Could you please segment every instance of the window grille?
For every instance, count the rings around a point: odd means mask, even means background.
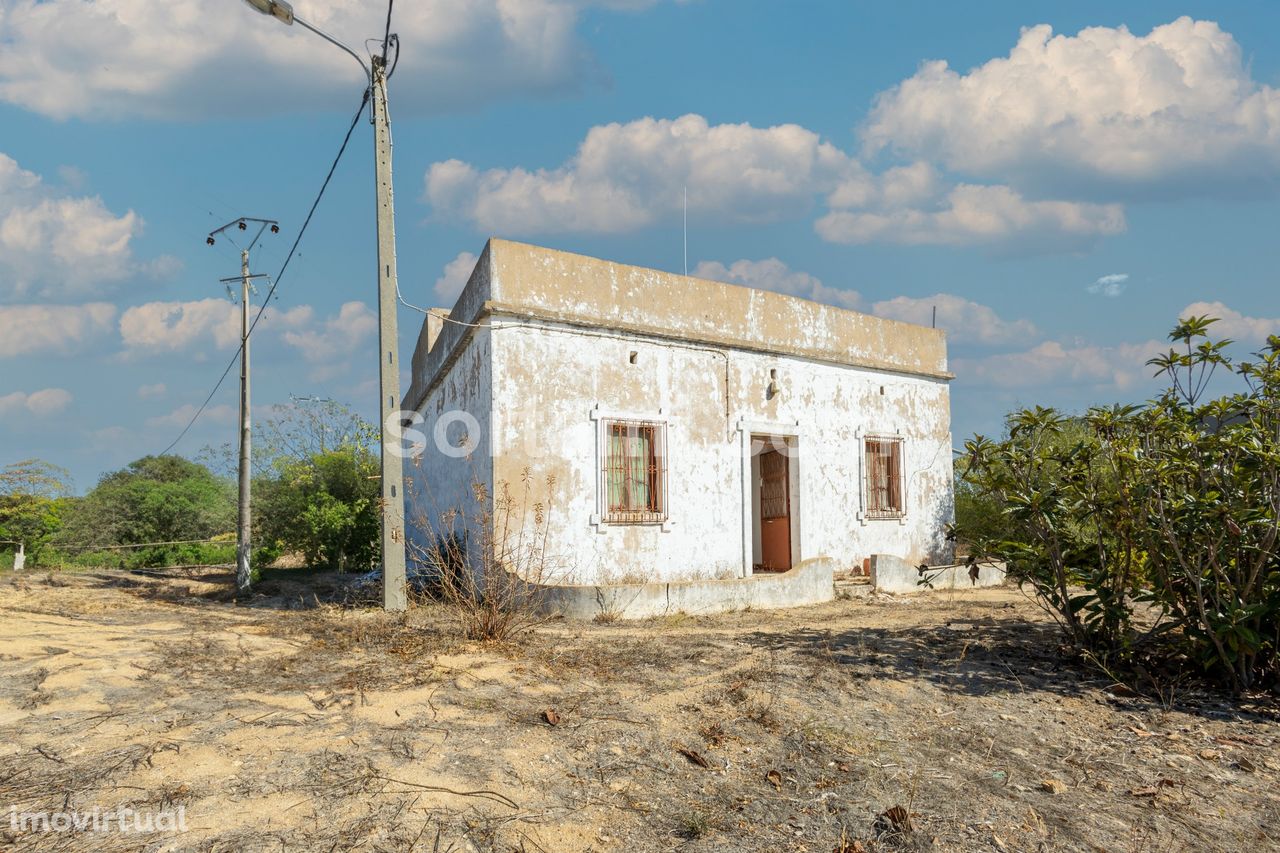
[[[865,440],[864,451],[866,478],[866,517],[873,519],[898,518],[905,513],[902,484],[902,438],[872,437]]]
[[[606,501],[606,522],[611,523],[660,523],[666,519],[665,482],[666,481],[664,424],[630,421],[606,421],[605,425],[604,474]]]

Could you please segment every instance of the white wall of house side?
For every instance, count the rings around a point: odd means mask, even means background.
[[[857,568],[872,554],[891,554],[911,562],[945,563],[951,555],[943,533],[954,512],[946,341],[940,331],[850,312],[788,296],[715,283],[494,239],[486,247],[447,321],[428,320],[419,339],[404,408],[421,413],[428,447],[411,465],[408,514],[411,541],[422,547],[448,510],[491,511],[492,503],[476,507],[471,484],[479,481],[491,495],[507,486],[521,507],[514,531],[546,531],[544,583],[602,583],[737,577],[750,572],[760,553],[751,446],[752,435],[783,435],[795,449],[791,462],[793,563],[826,555],[841,569]],[[601,523],[600,439],[602,418],[655,421],[666,425],[667,523],[639,525]],[[906,513],[899,520],[865,518],[863,443],[868,435],[901,436]],[[472,455],[455,460],[435,447],[434,430],[453,411],[467,412],[479,426]],[[779,393],[766,392],[774,371]]]
[[[472,541],[478,541],[480,519],[493,508],[490,501],[477,501],[474,486],[479,485],[492,495],[491,432],[492,393],[491,341],[486,331],[470,338],[439,382],[427,394],[415,411],[424,419],[411,427],[425,437],[426,448],[405,461],[406,487],[406,528],[409,566],[421,565],[424,549],[431,547],[435,536],[471,528]],[[438,447],[437,436],[443,437],[444,452]]]
[[[954,512],[947,380],[635,335],[493,316],[492,349],[494,480],[518,485],[526,468],[538,483],[553,475],[555,488],[543,490],[553,520],[548,546],[563,567],[562,582],[590,583],[741,576],[754,559],[754,517],[748,438],[756,432],[792,436],[798,450],[792,462],[797,508],[793,518],[793,551],[800,560],[827,555],[842,569],[856,568],[873,553],[893,554],[915,563],[949,559],[943,528]],[[594,413],[667,423],[668,525],[601,525],[592,521],[599,512],[599,451]],[[862,441],[867,434],[900,435],[904,441],[905,517],[891,520],[862,520],[863,490]],[[780,394],[767,396],[771,370],[777,371]]]

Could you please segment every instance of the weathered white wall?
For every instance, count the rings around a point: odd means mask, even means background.
[[[743,527],[759,510],[743,513],[752,491],[743,489],[743,444],[739,422],[797,434],[799,559],[828,555],[843,569],[859,566],[873,553],[895,554],[913,562],[945,560],[948,556],[942,526],[953,517],[948,391],[945,381],[728,349],[729,415],[725,413],[725,357],[714,351],[683,347],[664,340],[586,330],[544,322],[514,322],[497,317],[492,334],[494,407],[493,418],[494,482],[518,483],[527,468],[538,482],[553,474],[557,485],[548,495],[554,521],[552,544],[569,570],[564,580],[580,583],[740,576],[753,551],[753,529]],[[668,525],[593,525],[598,489],[596,423],[590,415],[595,408],[605,413],[668,421]],[[861,442],[865,432],[903,435],[907,511],[905,519],[862,521],[857,517],[862,499]],[[776,369],[782,392],[771,400],[765,397],[771,369]]]
[[[797,449],[793,462],[793,561],[830,556],[842,570],[857,567],[873,553],[893,554],[913,563],[949,560],[943,529],[953,510],[945,338],[939,331],[850,312],[779,294],[755,291],[498,240],[488,243],[450,317],[438,330],[428,324],[419,340],[405,408],[421,412],[429,440],[438,418],[455,408],[470,412],[481,426],[472,457],[458,461],[439,454],[432,441],[414,466],[408,511],[412,541],[425,542],[424,529],[451,508],[492,512],[492,502],[477,508],[470,486],[478,481],[492,494],[505,486],[528,496],[514,530],[534,531],[537,516],[546,520],[549,573],[536,580],[590,584],[741,576],[758,554],[748,440],[753,432],[792,436]],[[598,510],[597,428],[591,413],[667,421],[669,525],[600,525],[591,523]],[[859,515],[863,497],[862,440],[867,433],[903,436],[906,517],[864,522]],[[767,397],[770,370],[776,370],[782,393]]]
[[[411,565],[422,558],[423,549],[431,547],[434,536],[471,527],[473,542],[480,533],[476,526],[492,508],[490,501],[476,499],[476,486],[492,494],[493,485],[491,460],[492,347],[488,331],[472,337],[441,381],[430,391],[417,411],[425,421],[412,427],[426,437],[426,449],[405,460],[406,486],[406,522],[408,558]],[[458,411],[470,414],[481,428],[466,438],[473,443],[470,456],[457,457],[440,452],[436,446],[435,435],[443,415]],[[463,445],[467,424],[456,421],[442,430],[449,446]]]

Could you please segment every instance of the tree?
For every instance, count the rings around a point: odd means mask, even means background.
[[[380,492],[376,429],[345,406],[326,401],[301,401],[293,407],[276,407],[272,416],[264,421],[255,440],[255,461],[269,471],[255,479],[254,522],[259,564],[287,551],[302,554],[309,564],[338,572],[371,569],[377,555]]]
[[[215,476],[205,466],[177,455],[144,457],[117,471],[106,474],[88,494],[68,507],[64,525],[54,544],[75,550],[147,543],[169,543],[208,539],[234,529],[235,499],[232,484]],[[134,565],[159,565],[180,561],[185,552],[180,546],[159,545],[135,550]]]
[[[1107,665],[1136,663],[1151,655],[1157,662],[1192,661],[1240,693],[1268,683],[1280,686],[1280,337],[1272,336],[1253,361],[1235,365],[1224,351],[1231,342],[1209,340],[1210,317],[1184,318],[1169,335],[1176,347],[1148,363],[1170,382],[1165,392],[1144,406],[1096,407],[1077,419],[1040,407],[1011,414],[1007,434],[995,442],[979,436],[967,442],[962,474],[974,498],[998,509],[997,522],[973,520],[960,532],[980,551],[1006,559],[1012,577],[1030,586],[1076,645]],[[1214,399],[1203,399],[1216,371],[1233,371],[1245,389]]]
[[[272,476],[260,478],[255,487],[255,527],[264,546],[279,551],[301,553],[310,565],[338,571],[365,570],[371,568],[375,559],[380,520],[378,505],[380,490],[377,479],[378,461],[366,448],[348,447],[299,459],[280,459]]]
[[[25,549],[28,562],[32,565],[38,565],[46,544],[61,526],[61,516],[71,489],[69,472],[65,469],[39,459],[29,459],[9,465],[0,470],[0,549],[10,553],[18,546],[3,543],[20,543]]]

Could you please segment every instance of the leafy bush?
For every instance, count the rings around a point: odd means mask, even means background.
[[[260,423],[255,455],[271,472],[254,480],[254,522],[257,565],[264,565],[287,552],[301,554],[310,566],[339,571],[366,571],[376,563],[379,548],[381,484],[379,479],[378,436],[375,428],[345,407],[330,401],[300,401],[294,408],[277,408],[273,416]]]
[[[205,553],[202,541],[235,529],[235,497],[231,484],[215,476],[205,466],[178,456],[148,456],[103,477],[85,497],[67,501],[62,528],[49,542],[61,555],[61,560],[87,566],[92,558],[101,560],[97,565],[118,565],[129,568],[226,561],[219,550]],[[141,548],[120,548],[143,544]]]
[[[1147,405],[1094,408],[1078,419],[1039,407],[1011,414],[1005,438],[995,442],[978,435],[967,443],[961,473],[967,505],[957,530],[978,551],[1005,559],[1014,578],[1030,585],[1073,642],[1105,662],[1134,662],[1151,653],[1158,638],[1163,659],[1188,659],[1240,692],[1279,680],[1280,664],[1280,338],[1272,337],[1254,361],[1234,365],[1224,352],[1230,341],[1209,341],[1210,317],[1185,318],[1169,335],[1178,346],[1150,363],[1170,382],[1164,393]],[[1206,402],[1203,398],[1217,370],[1233,372],[1244,389]],[[974,509],[984,504],[999,511],[983,520]]]
[[[9,465],[0,470],[0,560],[10,565],[13,554],[21,544],[24,548],[27,564],[31,567],[42,565],[46,545],[61,527],[70,489],[70,476],[64,468],[37,459],[30,459]]]

